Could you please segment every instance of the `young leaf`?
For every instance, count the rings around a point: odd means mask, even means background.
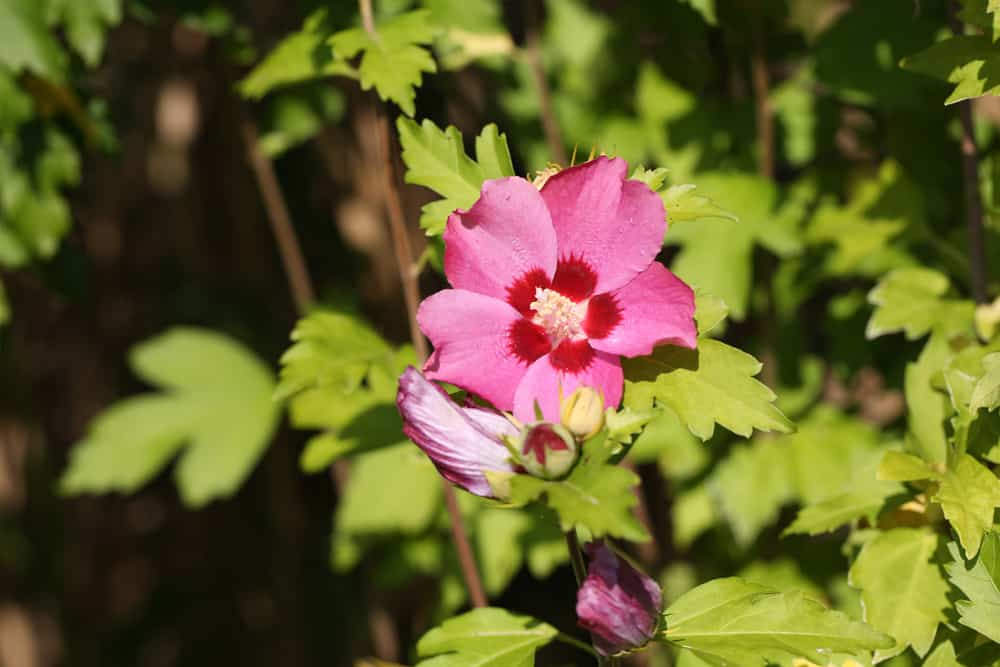
[[[547,506],[557,513],[563,530],[568,531],[580,525],[589,530],[594,537],[609,535],[632,541],[645,541],[650,538],[630,510],[638,503],[632,489],[639,483],[638,477],[626,468],[606,463],[610,453],[603,435],[599,435],[585,443],[582,458],[566,479],[558,481],[550,481],[518,473],[510,478],[510,504],[522,505],[543,499]]]
[[[154,477],[178,450],[183,449],[175,474],[182,500],[190,506],[200,506],[211,500],[233,494],[249,474],[269,442],[280,412],[270,396],[274,390],[273,374],[251,352],[228,337],[207,330],[179,327],[133,348],[129,361],[138,376],[167,391],[127,399],[112,406],[94,420],[85,439],[74,448],[69,466],[61,479],[61,489],[68,494],[119,492],[130,493]]]
[[[473,665],[480,667],[524,667],[534,664],[535,651],[553,640],[559,632],[553,627],[529,616],[515,615],[503,609],[488,607],[474,610],[457,617],[446,620],[443,624],[427,632],[417,643],[417,655],[422,658],[417,667],[466,667]]]
[[[940,503],[945,516],[958,535],[967,557],[972,559],[979,550],[981,540],[986,530],[992,526],[995,508],[1000,507],[1000,479],[989,469],[967,454],[962,454],[953,470],[949,470],[942,479],[937,494],[933,497],[934,501]]]
[[[357,72],[344,59],[335,57],[326,42],[331,33],[325,10],[318,10],[309,16],[301,29],[286,36],[238,83],[238,89],[243,98],[260,99],[277,88],[288,85],[336,75],[357,77]]]
[[[844,613],[827,609],[822,604],[798,591],[784,593],[734,577],[710,581],[684,594],[664,612],[666,629],[662,636],[664,640],[691,651],[708,664],[720,667],[757,665],[764,662],[782,664],[793,658],[804,658],[815,663],[826,664],[826,655],[832,651],[855,654],[893,646],[893,639],[869,626],[852,620]]]
[[[971,328],[975,305],[970,301],[943,298],[950,286],[947,277],[935,271],[922,268],[901,268],[893,271],[886,275],[868,295],[869,302],[877,306],[866,328],[866,338],[873,339],[891,332],[903,331],[907,338],[912,340],[923,336],[936,326],[940,326],[945,333]]]
[[[887,500],[895,492],[881,487],[872,486],[856,491],[847,491],[815,504],[806,507],[799,511],[794,522],[783,531],[782,535],[801,534],[815,535],[835,530],[848,523],[861,518],[872,520],[878,515]]]
[[[45,21],[45,5],[35,0],[7,0],[0,4],[0,64],[17,73],[27,69],[43,77],[54,80],[61,80],[66,62],[66,58],[54,33],[50,31]]]
[[[990,531],[984,536],[981,550],[976,557],[968,563],[963,559],[957,546],[953,543],[948,546],[954,561],[945,567],[951,582],[969,599],[956,601],[955,607],[960,616],[961,623],[1000,644],[1000,533]]]
[[[878,480],[897,481],[910,481],[937,478],[941,475],[937,470],[921,458],[895,450],[889,450],[884,456],[877,470],[877,476]]]
[[[720,219],[739,222],[739,218],[735,215],[716,205],[707,197],[695,194],[696,185],[690,184],[681,184],[668,187],[665,191],[659,193],[666,209],[668,223],[672,223],[708,219]]]
[[[388,364],[393,356],[393,350],[379,335],[360,319],[341,313],[318,310],[299,320],[291,335],[294,344],[282,355],[280,381],[276,394],[277,399],[284,399],[308,388],[330,387],[347,392],[357,389],[373,364]]]
[[[649,409],[655,400],[671,407],[694,434],[703,440],[711,438],[716,423],[739,435],[749,437],[753,430],[791,432],[793,424],[773,404],[775,393],[754,378],[761,369],[761,364],[750,355],[716,340],[702,338],[695,351],[668,345],[657,348],[651,356],[632,359],[623,359],[626,381],[624,404],[638,410]]]
[[[896,528],[879,534],[864,546],[849,572],[849,585],[862,590],[864,620],[876,628],[889,634],[897,640],[894,648],[883,647],[875,653],[875,662],[901,653],[910,645],[919,656],[925,655],[932,644],[939,623],[945,620],[944,610],[948,607],[948,588],[939,566],[930,561],[939,544],[936,534],[922,530],[907,528]]]
[[[429,12],[425,9],[402,14],[377,27],[377,36],[372,36],[362,27],[337,32],[327,40],[337,58],[349,60],[362,53],[359,69],[361,85],[364,90],[369,90],[374,86],[383,101],[393,100],[409,117],[414,115],[415,88],[421,85],[423,72],[436,72],[436,65],[429,51],[422,46],[433,42],[435,30],[429,20]]]
[[[985,372],[983,376],[978,379],[972,392],[969,405],[970,411],[974,414],[981,409],[994,410],[1000,407],[1000,353],[992,353],[982,358],[982,366]]]
[[[946,335],[933,331],[916,362],[907,364],[904,379],[904,389],[908,410],[907,414],[909,434],[908,443],[913,451],[929,463],[945,463],[948,444],[944,428],[948,399],[931,386],[932,378],[942,370],[952,354]]]
[[[424,206],[420,223],[428,235],[435,236],[443,232],[449,215],[455,210],[469,208],[478,198],[483,180],[513,176],[514,172],[505,134],[499,132],[495,124],[486,125],[475,141],[476,160],[471,159],[465,152],[461,133],[450,125],[443,131],[426,118],[419,126],[412,120],[400,117],[397,122],[403,159],[407,167],[405,182],[427,187],[444,198]]]

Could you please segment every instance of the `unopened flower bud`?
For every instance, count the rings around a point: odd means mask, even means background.
[[[546,423],[540,423],[527,428],[522,438],[520,450],[521,465],[532,475],[546,479],[556,479],[568,473],[578,458],[579,450],[575,439],[563,426]]]
[[[589,559],[588,574],[578,592],[576,609],[579,625],[591,632],[595,648],[600,655],[607,656],[630,652],[644,647],[657,631],[662,613],[662,591],[656,582],[602,544],[594,543],[586,548]]]
[[[603,396],[594,388],[587,386],[580,386],[567,398],[561,402],[560,413],[561,423],[578,439],[585,440],[595,435],[603,428],[605,419],[605,407]]]

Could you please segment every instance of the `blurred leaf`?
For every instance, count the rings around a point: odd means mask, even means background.
[[[435,30],[429,21],[429,11],[419,10],[399,15],[376,27],[377,37],[370,36],[364,28],[354,28],[338,32],[329,37],[328,42],[337,57],[349,60],[362,53],[359,69],[361,86],[365,91],[374,87],[383,101],[394,101],[409,117],[414,115],[415,88],[421,85],[423,72],[435,72],[437,68],[431,55],[422,45],[429,44],[433,39]]]
[[[503,609],[488,607],[474,610],[446,621],[422,636],[417,645],[417,654],[421,658],[418,667],[507,667],[532,665],[536,651],[553,640],[558,633],[552,626],[527,616],[513,614]]]
[[[968,560],[963,559],[957,545],[953,543],[948,546],[954,562],[945,566],[950,580],[968,599],[956,601],[955,607],[960,616],[959,622],[1000,644],[1000,535],[994,530],[986,533],[983,539],[982,547],[976,557]]]
[[[625,468],[607,463],[611,452],[606,443],[604,433],[586,441],[581,459],[566,478],[560,481],[551,481],[516,473],[510,479],[510,497],[506,500],[515,505],[524,505],[533,501],[543,502],[557,514],[563,531],[568,531],[578,527],[586,528],[594,537],[611,536],[634,541],[645,541],[650,538],[631,510],[638,502],[633,489],[639,482],[638,476]]]
[[[486,125],[475,141],[476,161],[465,154],[461,132],[450,125],[443,131],[426,118],[420,126],[411,120],[400,117],[397,122],[403,159],[407,167],[405,182],[427,187],[444,198],[424,206],[420,224],[429,236],[442,234],[449,214],[458,209],[468,209],[479,197],[483,180],[500,178],[514,175],[506,137],[494,124]]]
[[[817,97],[814,93],[815,79],[811,66],[808,61],[799,68],[796,74],[775,88],[771,94],[771,100],[775,115],[783,130],[783,146],[786,159],[793,166],[800,167],[813,160],[816,153],[816,133],[818,121],[816,115]]]
[[[892,495],[892,491],[873,486],[857,491],[847,491],[801,509],[793,523],[784,530],[783,535],[800,534],[815,535],[833,531],[855,520],[862,518],[874,519],[882,509],[887,498]]]
[[[705,468],[710,460],[706,449],[681,422],[674,411],[667,407],[660,406],[656,417],[647,425],[628,452],[628,459],[637,463],[657,462],[661,471],[669,480],[683,480],[691,478]]]
[[[702,290],[697,290],[695,294],[696,309],[695,316],[699,335],[704,335],[711,332],[728,318],[729,309],[726,303],[720,298],[714,296]]]
[[[487,508],[479,512],[476,518],[475,538],[477,557],[484,588],[489,596],[499,596],[521,568],[525,556],[520,543],[525,534],[532,528],[532,518],[528,513],[516,510]]]
[[[679,495],[671,508],[673,535],[674,542],[679,548],[684,549],[691,545],[695,538],[715,524],[719,518],[706,485],[699,485]]]
[[[50,0],[46,3],[47,17],[49,25],[59,23],[63,24],[69,44],[78,52],[89,67],[95,67],[99,62],[104,50],[106,33],[110,28],[119,24],[122,18],[121,0]]]
[[[50,31],[45,21],[45,4],[36,0],[4,0],[0,5],[0,63],[18,74],[26,69],[41,76],[61,82],[66,59],[55,37]]]
[[[61,489],[68,494],[120,492],[131,493],[150,480],[183,447],[176,471],[176,481],[185,504],[198,507],[216,498],[232,496],[249,474],[269,442],[280,413],[271,398],[274,388],[273,375],[251,352],[228,337],[203,329],[178,327],[133,348],[129,359],[134,372],[147,382],[165,389],[163,393],[142,395],[119,402],[101,413],[90,425],[87,436],[73,450],[70,463],[61,480]]]
[[[301,29],[288,35],[280,42],[237,84],[241,96],[252,99],[260,99],[275,89],[286,85],[332,76],[358,76],[354,69],[343,59],[335,58],[326,42],[332,32],[328,24],[326,10],[318,10],[309,16]]]
[[[940,477],[940,473],[922,459],[899,451],[887,451],[877,470],[878,479],[892,481],[909,481]]]
[[[799,591],[821,603],[826,597],[825,592],[804,574],[795,561],[787,558],[781,558],[773,561],[756,561],[741,570],[738,576],[749,583],[767,587],[784,593]]]
[[[908,339],[916,339],[928,333],[932,328],[939,326],[944,334],[971,329],[975,304],[971,301],[943,298],[950,286],[948,278],[939,272],[915,267],[897,269],[888,273],[868,295],[869,302],[876,306],[866,330],[866,337],[872,339],[888,333],[903,331]]]
[[[337,122],[343,115],[345,108],[345,101],[343,95],[331,87],[323,84],[279,92],[271,97],[266,122],[261,126],[260,147],[268,157],[275,158],[290,149],[312,138],[325,126]]]
[[[948,606],[948,586],[938,565],[931,560],[938,546],[938,537],[932,532],[908,528],[896,528],[878,534],[864,546],[848,573],[851,586],[862,589],[864,621],[896,638],[896,647],[890,648],[884,647],[875,653],[875,662],[900,654],[910,645],[919,656],[924,656],[931,646],[939,623],[945,621],[944,611]]]
[[[825,655],[832,651],[854,653],[893,646],[891,638],[864,624],[852,620],[843,613],[826,609],[823,605],[799,592],[783,593],[733,577],[710,581],[683,595],[664,612],[667,628],[663,636],[665,640],[691,651],[707,663],[720,667],[757,664],[761,661],[780,664],[791,658],[802,657],[826,665]]]
[[[971,412],[976,413],[979,409],[996,410],[1000,405],[1000,353],[992,353],[983,358],[982,363],[985,373],[976,383],[971,396],[969,406]]]
[[[713,216],[699,221],[697,225],[673,226],[666,235],[666,245],[681,245],[681,250],[670,267],[682,279],[720,298],[728,305],[733,319],[740,320],[745,318],[751,283],[752,250],[757,242],[781,256],[797,253],[801,245],[797,232],[773,213],[777,203],[777,190],[772,183],[754,174],[734,173],[702,174],[698,179],[698,187],[738,215],[739,223],[732,222],[733,215],[725,215],[712,205],[696,205],[701,196],[693,197],[689,186],[675,186],[669,190],[688,197],[689,215]]]
[[[900,62],[903,68],[944,80],[956,86],[944,103],[951,104],[978,96],[1000,94],[1000,50],[986,36],[958,35],[937,42],[923,51],[905,58]]]
[[[826,258],[825,270],[833,275],[847,275],[858,273],[865,275],[880,275],[890,269],[911,263],[907,255],[888,244],[909,225],[919,226],[924,220],[923,196],[919,188],[906,177],[898,163],[887,161],[882,163],[876,177],[859,183],[854,189],[847,204],[841,207],[828,199],[820,203],[805,233],[805,241],[812,245],[832,244],[832,253]]]
[[[715,0],[681,0],[684,4],[688,4],[693,9],[698,12],[708,25],[717,26],[717,21]]]
[[[940,503],[945,516],[958,535],[967,557],[972,559],[979,550],[984,533],[993,525],[995,507],[1000,507],[1000,481],[990,469],[984,466],[971,456],[964,454],[959,459],[954,468],[946,473],[941,480],[937,493],[931,500]]]
[[[794,500],[796,495],[787,443],[782,440],[766,438],[757,438],[749,444],[734,447],[729,456],[718,466],[709,482],[709,490],[717,500],[722,514],[731,527],[737,543],[745,548],[753,542],[762,529],[775,521],[782,506]]]
[[[753,430],[789,432],[794,426],[773,404],[775,396],[766,386],[753,378],[761,369],[761,364],[750,355],[718,341],[701,338],[695,351],[668,345],[657,348],[651,356],[634,359],[623,359],[626,379],[624,404],[638,410],[649,409],[655,400],[673,409],[694,435],[705,441],[713,435],[715,422],[743,437],[749,437]]]
[[[441,484],[435,468],[409,441],[356,456],[352,461],[350,481],[336,511],[335,531],[356,535],[418,534],[429,526],[440,508]]]
[[[739,217],[715,205],[709,198],[694,194],[697,185],[688,184],[671,186],[661,193],[669,222],[680,222],[692,220],[711,219],[724,219],[739,223]]]

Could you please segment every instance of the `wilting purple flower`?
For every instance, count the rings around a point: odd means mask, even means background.
[[[662,593],[658,584],[601,543],[591,543],[585,549],[590,560],[587,576],[578,592],[576,609],[579,625],[591,633],[595,648],[600,654],[608,656],[640,648],[650,640],[656,631],[662,611]]]
[[[413,367],[408,367],[400,377],[396,403],[403,420],[403,432],[426,453],[443,477],[473,494],[492,498],[494,494],[484,474],[487,470],[512,472],[513,466],[509,460],[510,453],[501,441],[503,435],[515,436],[518,429],[503,416],[493,411],[473,406],[459,406],[436,384],[429,381]]]

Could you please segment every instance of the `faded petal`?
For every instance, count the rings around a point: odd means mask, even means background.
[[[556,422],[560,421],[560,394],[566,398],[579,386],[584,385],[592,387],[603,393],[607,407],[617,407],[622,397],[624,380],[621,364],[618,356],[592,350],[587,346],[588,358],[584,366],[573,372],[562,370],[558,350],[541,357],[531,364],[517,388],[514,400],[514,416],[524,422],[535,422],[535,406],[536,400],[546,421]]]
[[[579,625],[591,633],[596,651],[607,656],[643,647],[652,637],[659,624],[662,607],[662,593],[657,583],[600,543],[591,543],[586,549],[589,559],[588,574],[578,592],[576,609]]]
[[[514,323],[524,319],[512,306],[495,298],[464,290],[448,289],[435,294],[422,301],[417,314],[418,325],[436,348],[424,368],[428,378],[452,383],[484,398],[502,410],[510,410],[513,406],[515,391],[528,366],[512,351],[510,332]]]
[[[591,310],[602,315],[583,325],[593,348],[607,352],[632,357],[650,354],[656,346],[667,343],[692,348],[696,346],[697,330],[694,320],[695,303],[693,290],[658,262],[653,263],[625,286],[610,293],[596,296],[591,299]],[[613,309],[620,320],[612,326],[605,326],[610,319],[606,313]]]
[[[509,460],[509,452],[499,439],[501,435],[515,435],[518,431],[509,421],[497,414],[495,419],[484,419],[485,409],[458,406],[440,387],[429,381],[413,367],[408,367],[400,378],[397,396],[397,406],[403,419],[403,432],[426,453],[444,478],[474,494],[485,497],[493,497],[492,490],[484,475],[484,471],[512,471],[513,467]]]
[[[548,280],[552,278],[556,267],[557,252],[556,237],[548,209],[537,189],[524,178],[512,177],[487,181],[483,184],[480,197],[469,210],[452,213],[444,233],[445,249],[444,265],[446,275],[452,286],[501,299],[508,299],[507,290],[525,275],[540,270]]]
[[[548,180],[541,192],[549,211],[558,241],[559,259],[575,258],[584,262],[598,275],[594,293],[599,294],[622,287],[652,263],[661,247],[666,229],[665,212],[662,199],[644,183],[626,179],[627,164],[619,158],[599,158],[559,172]]]

